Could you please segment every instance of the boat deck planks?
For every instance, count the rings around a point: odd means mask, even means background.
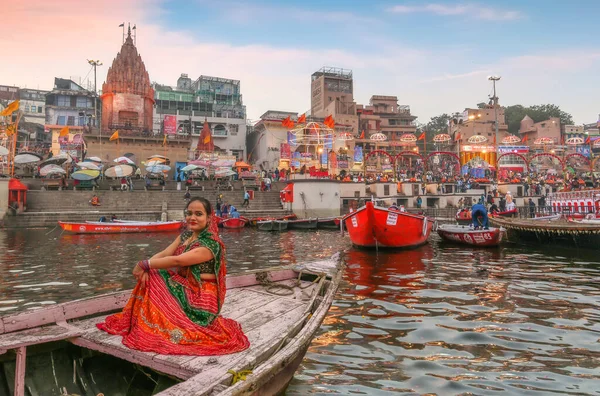
[[[307,309],[311,294],[318,284],[313,282],[301,281],[300,285],[304,290],[297,287],[293,289],[294,294],[279,296],[265,290],[265,286],[259,285],[243,288],[229,290],[222,311],[223,316],[238,321],[251,342],[252,347],[249,351],[262,346],[261,341],[265,341],[272,346],[274,338],[266,335],[287,323],[295,323]],[[201,372],[208,365],[211,370],[222,365],[213,366],[209,362],[215,361],[209,356],[163,355],[151,352],[134,351],[123,345],[121,336],[111,335],[96,328],[96,324],[102,322],[107,315],[70,322],[71,326],[79,329],[81,334],[78,338],[71,340],[74,344],[118,357],[122,359],[149,367],[157,371],[183,379],[187,379]],[[237,354],[230,355],[234,361],[227,360],[223,363],[229,367],[223,370],[225,374],[237,360],[245,359],[245,351]],[[291,279],[273,283],[291,286],[296,284],[296,279]],[[217,361],[223,360],[224,356],[218,356]]]

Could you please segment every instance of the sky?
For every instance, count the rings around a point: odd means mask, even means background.
[[[304,113],[310,109],[310,75],[325,65],[353,70],[355,102],[366,105],[372,95],[393,95],[424,123],[437,114],[458,112],[486,101],[493,90],[488,75],[502,76],[496,88],[502,105],[530,105],[552,103],[572,114],[576,124],[596,122],[599,113],[600,61],[596,27],[600,2],[595,0],[552,1],[540,0],[467,1],[319,0],[290,1],[170,0],[30,0],[13,3],[2,11],[3,22],[0,26],[0,84],[51,90],[55,76],[93,82],[93,74],[87,60],[94,59],[104,62],[97,70],[98,90],[122,43],[121,23],[137,25],[137,47],[152,81],[173,86],[182,72],[194,79],[206,75],[239,80],[249,120],[257,120],[267,109]]]

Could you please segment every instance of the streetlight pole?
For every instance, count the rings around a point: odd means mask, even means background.
[[[495,134],[496,146],[498,146],[499,140],[498,141],[499,136],[498,135],[499,131],[498,118],[497,110],[498,104],[498,99],[496,95],[496,81],[498,81],[502,78],[499,76],[489,76],[488,79],[489,80],[493,82],[493,96],[492,98],[494,107],[495,127]]]
[[[94,126],[97,126],[98,119],[97,106],[97,75],[96,71],[97,67],[102,65],[102,62],[98,60],[88,60],[88,63],[93,66],[94,70]],[[101,128],[99,128],[99,133],[100,133],[99,137],[100,147],[100,157],[102,160],[102,143]]]

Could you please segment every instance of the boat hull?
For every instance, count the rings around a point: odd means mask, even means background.
[[[261,221],[257,222],[257,226],[258,230],[263,231],[283,231],[287,229],[289,221],[279,220],[267,220],[265,221]]]
[[[503,237],[503,229],[491,227],[487,230],[475,230],[466,226],[456,225],[442,225],[438,227],[437,231],[441,238],[450,242],[459,243],[471,246],[488,247],[494,247],[499,245]]]
[[[339,231],[341,219],[339,218],[324,218],[322,219],[317,219],[317,228],[320,229],[338,229]]]
[[[304,230],[309,229],[317,229],[318,222],[317,219],[301,219],[299,220],[290,220],[288,223],[288,228],[291,229],[300,229]]]
[[[59,221],[59,226],[66,232],[78,234],[98,234],[121,233],[139,233],[162,232],[171,232],[180,230],[182,226],[183,222],[179,221],[163,222],[155,222],[123,223],[97,222],[78,223],[74,222],[63,222]]]
[[[407,213],[374,206],[372,202],[367,202],[365,206],[345,216],[342,220],[353,244],[358,247],[371,248],[413,248],[426,243],[433,226],[433,221],[424,216]]]
[[[247,222],[245,219],[239,218],[227,218],[222,221],[222,224],[223,228],[230,229],[240,229],[245,227]]]

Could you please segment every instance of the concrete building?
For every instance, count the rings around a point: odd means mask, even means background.
[[[45,115],[46,95],[50,92],[48,91],[33,89],[23,88],[19,90],[20,109],[23,111],[23,116],[27,122],[38,124],[42,126],[42,130],[45,124],[46,114]]]
[[[400,136],[406,133],[414,134],[416,131],[416,126],[414,122],[417,117],[411,114],[409,105],[398,105],[398,98],[394,96],[374,95],[370,98],[369,105],[365,106],[359,104],[357,108],[360,136],[364,132],[364,138],[355,140],[355,145],[362,146],[365,153],[378,149],[383,149],[393,155],[403,150],[412,149],[400,142]],[[379,132],[387,135],[387,140],[383,142],[377,142],[377,146],[370,138],[371,135]]]
[[[186,74],[181,74],[176,87],[172,87],[158,84],[154,85],[156,105],[154,109],[153,126],[153,133],[159,135],[166,134],[171,139],[191,138],[191,149],[196,147],[205,119],[208,123],[214,140],[215,150],[244,160],[246,156],[246,109],[243,104],[239,81],[217,77],[201,76],[193,82]]]
[[[46,132],[66,126],[77,127],[71,129],[82,129],[88,127],[92,124],[94,109],[94,100],[100,109],[102,103],[95,97],[94,93],[85,89],[78,84],[69,79],[55,78],[53,90],[46,94],[45,109],[45,126]]]
[[[15,86],[0,85],[0,105],[3,108],[11,102],[15,100],[19,99],[19,88]]]
[[[350,132],[356,135],[359,129],[358,125],[357,106],[353,96],[353,79],[351,70],[331,67],[324,67],[311,75],[311,110],[310,115],[315,118],[324,118],[330,115],[334,118],[336,124],[346,125]]]
[[[288,167],[280,162],[281,154],[282,144],[287,144],[287,133],[288,129],[282,125],[282,121],[289,116],[294,122],[297,121],[298,114],[293,112],[270,110],[260,116],[260,120],[254,125],[252,133],[248,133],[247,145],[248,149],[249,161],[264,170],[274,170],[275,168]]]
[[[556,117],[551,117],[550,119],[535,123],[533,119],[526,115],[521,122],[520,125],[519,133],[522,140],[526,139],[526,143],[530,146],[533,146],[535,140],[542,137],[552,138],[556,144],[561,144],[561,127],[560,118]]]

